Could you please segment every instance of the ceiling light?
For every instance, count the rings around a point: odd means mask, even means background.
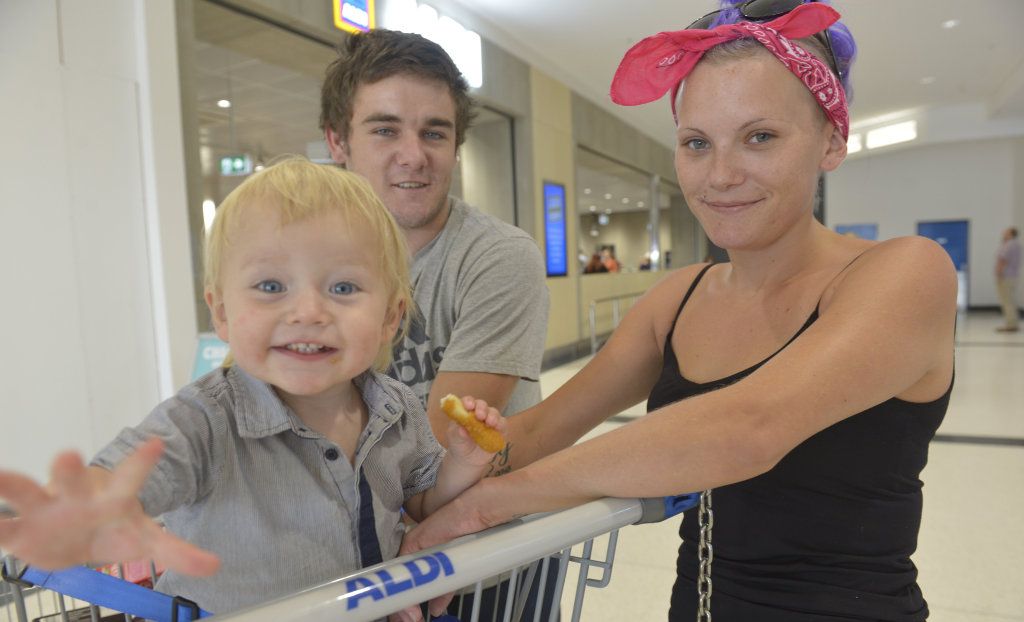
[[[623,197],[622,199],[622,203],[625,205],[628,205],[630,201],[631,200],[627,197]]]
[[[861,136],[860,134],[851,134],[848,139],[847,144],[847,154],[852,154],[861,151],[863,146]]]
[[[952,19],[944,21],[941,25],[943,29],[951,29],[957,27],[961,22],[957,19]]]
[[[591,189],[589,188],[585,188],[584,190],[584,194],[588,195],[591,194]]]
[[[221,108],[229,108],[231,107],[231,103],[229,100],[225,99],[221,99],[217,101],[217,106]]]
[[[636,205],[637,205],[638,208],[643,208],[645,205],[646,204],[642,201],[638,201]]]
[[[923,85],[929,85],[935,82],[937,77],[933,76],[925,76],[927,77],[922,77],[919,82]]]
[[[597,237],[599,234],[599,232],[597,228],[595,227],[590,230],[590,235],[593,237]]]
[[[589,207],[589,211],[591,212],[595,212],[597,208],[596,209],[596,205],[590,205]]]
[[[612,212],[611,208],[606,208],[605,210],[605,214],[611,214]]]
[[[866,145],[868,149],[872,149],[913,140],[917,137],[916,120],[911,120],[903,122],[881,127],[867,132],[866,139]]]
[[[602,226],[608,225],[609,221],[609,215],[607,214],[600,214],[598,217],[598,224]]]
[[[604,197],[606,200],[610,200],[612,197],[613,196],[609,193],[606,193],[604,196]]]

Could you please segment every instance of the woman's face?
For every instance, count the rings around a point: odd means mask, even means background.
[[[808,89],[775,58],[765,51],[738,58],[723,59],[700,63],[686,80],[679,101],[675,166],[680,186],[690,207],[715,245],[731,250],[756,250],[768,246],[811,219],[818,174],[835,168],[846,155],[845,141],[821,112]]]

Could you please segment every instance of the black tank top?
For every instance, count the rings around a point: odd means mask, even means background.
[[[910,558],[916,549],[922,509],[920,472],[927,463],[928,445],[946,413],[951,387],[934,402],[915,403],[893,398],[824,429],[790,451],[772,470],[750,480],[714,489],[713,551],[711,611],[716,622],[860,620],[918,621],[927,619],[928,609],[916,581],[917,571]],[[685,513],[680,532],[684,542],[680,548],[669,620],[690,622],[696,618],[698,520],[696,508]],[[674,325],[665,342],[663,370],[648,399],[648,411],[740,381],[777,354],[733,375],[709,383],[695,383],[682,376],[671,343]],[[676,320],[710,265],[700,272],[681,301]],[[786,346],[816,321],[818,308]]]

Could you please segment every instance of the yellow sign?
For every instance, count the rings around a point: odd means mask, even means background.
[[[376,26],[374,0],[333,0],[334,23],[337,28],[352,33],[368,32]]]

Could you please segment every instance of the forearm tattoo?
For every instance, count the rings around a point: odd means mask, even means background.
[[[485,477],[499,476],[512,471],[510,454],[513,444],[509,441],[502,450],[494,454]]]

